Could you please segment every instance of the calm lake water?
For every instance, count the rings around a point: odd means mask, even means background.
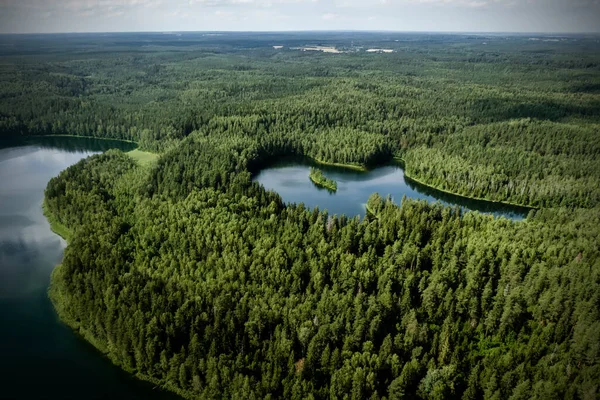
[[[405,179],[403,169],[399,166],[386,166],[377,168],[367,172],[356,171],[335,167],[318,165],[309,159],[285,159],[277,162],[257,173],[254,179],[259,182],[267,189],[279,193],[284,201],[288,203],[303,203],[311,209],[317,206],[321,209],[327,209],[330,214],[344,214],[348,216],[364,215],[366,211],[365,205],[370,195],[376,192],[383,197],[390,195],[395,202],[399,204],[404,196],[415,199],[423,199],[432,202],[438,201],[446,205],[457,205],[465,209],[487,213],[497,216],[502,216],[515,220],[521,220],[526,217],[529,210],[524,208],[468,199],[438,191],[412,181]],[[338,190],[334,193],[313,184],[309,177],[309,171],[311,166],[321,169],[328,178],[334,179],[337,183]]]
[[[91,154],[115,148],[126,151],[131,149],[132,145],[122,142],[73,138],[35,138],[19,143],[0,143],[0,383],[0,399],[175,399],[173,395],[155,390],[149,384],[139,381],[113,365],[90,345],[59,321],[47,295],[50,275],[54,267],[61,261],[65,242],[51,231],[41,209],[44,190],[48,181],[62,170]]]

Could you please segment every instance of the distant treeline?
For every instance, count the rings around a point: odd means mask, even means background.
[[[61,318],[126,370],[189,398],[380,399],[597,399],[600,379],[599,137],[599,44],[585,38],[569,37],[568,42],[535,42],[523,37],[371,34],[335,34],[318,41],[316,34],[256,35],[244,40],[237,34],[214,37],[214,42],[200,35],[184,36],[185,46],[149,34],[65,39],[47,42],[45,54],[25,39],[21,56],[2,54],[0,113],[2,135],[69,133],[129,139],[163,153],[157,163],[142,168],[124,154],[114,150],[79,162],[49,182],[46,192],[47,211],[72,231],[62,264],[53,273],[50,295]],[[361,220],[285,204],[279,196],[252,181],[251,174],[276,157],[296,154],[327,162],[374,165],[402,158],[409,177],[463,195],[540,206],[522,223],[406,199],[400,206],[375,194],[368,200],[369,216]],[[349,54],[306,54],[271,46],[301,42],[342,46]],[[354,48],[369,45],[396,49],[392,54],[366,54]],[[156,48],[140,48],[143,38],[156,39]]]
[[[245,38],[232,34],[210,38],[196,33],[183,37],[143,35],[40,38],[45,47],[24,37],[4,38],[8,48],[22,48],[20,56],[1,51],[0,135],[69,134],[136,140],[143,148],[161,152],[175,146],[192,132],[208,135],[255,137],[279,152],[306,154],[323,161],[368,164],[384,163],[394,155],[405,159],[408,175],[424,183],[464,195],[536,206],[594,207],[598,203],[600,104],[600,48],[594,40],[573,35],[560,42],[531,41],[524,37],[462,37],[443,35],[396,35],[394,41],[384,35],[337,34],[320,38],[320,43],[349,51],[343,54],[308,54],[288,48],[317,40],[317,35],[255,35]],[[369,47],[395,49],[392,54],[368,54],[363,51]],[[272,49],[273,40],[286,47],[281,50]],[[155,48],[140,47],[153,39]]]

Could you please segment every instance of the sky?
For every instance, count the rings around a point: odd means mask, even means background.
[[[600,0],[0,0],[0,33],[116,32],[136,31],[253,31],[346,30],[433,31],[456,32],[600,32]]]

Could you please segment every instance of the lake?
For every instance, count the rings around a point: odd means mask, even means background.
[[[466,210],[477,211],[493,215],[498,217],[502,216],[514,220],[522,220],[527,216],[529,209],[521,207],[470,199],[439,191],[405,178],[403,169],[396,165],[383,166],[366,172],[357,171],[345,168],[320,165],[307,158],[289,158],[278,161],[263,169],[253,178],[267,189],[277,192],[286,203],[303,203],[309,208],[327,209],[330,214],[353,216],[358,215],[362,216],[366,213],[365,204],[372,193],[377,192],[383,197],[390,195],[395,202],[399,204],[404,196],[415,199],[420,199],[452,206],[459,206]],[[310,167],[320,168],[327,177],[337,182],[337,192],[333,193],[312,183],[309,178]]]
[[[51,231],[41,209],[45,187],[50,179],[69,166],[90,155],[114,148],[129,151],[134,145],[122,142],[64,137],[32,138],[15,143],[0,142],[0,274],[0,318],[2,325],[0,332],[0,373],[2,377],[1,399],[178,399],[175,395],[155,389],[151,385],[136,379],[113,365],[90,345],[59,321],[47,296],[50,275],[53,269],[61,260],[66,243]],[[303,202],[309,207],[318,206],[336,214],[365,215],[364,204],[371,193],[390,194],[397,202],[404,196],[458,205],[465,208],[522,220],[527,210],[491,203],[474,201],[446,194],[406,181],[402,169],[395,166],[387,166],[364,172],[328,167],[320,167],[327,176],[338,181],[338,191],[334,194],[315,186],[308,178],[309,169],[312,164],[309,160],[285,159],[264,169],[254,177],[267,188],[278,192],[286,202]]]
[[[2,324],[0,331],[0,372],[1,376],[0,399],[177,399],[174,395],[153,389],[151,385],[136,379],[115,366],[59,320],[46,293],[53,268],[61,261],[66,243],[51,231],[41,209],[45,187],[50,179],[69,166],[92,154],[115,148],[125,151],[131,150],[136,145],[114,141],[59,137],[31,138],[17,142],[0,142],[0,320]]]

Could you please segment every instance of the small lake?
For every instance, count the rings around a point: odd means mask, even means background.
[[[51,271],[61,260],[66,243],[51,231],[41,209],[45,187],[50,179],[69,166],[92,154],[115,148],[127,151],[136,146],[125,142],[61,137],[31,138],[17,142],[0,142],[0,322],[0,353],[1,399],[74,399],[173,399],[179,397],[153,389],[151,385],[138,380],[118,368],[59,320],[47,295]]]
[[[286,203],[303,203],[308,208],[318,207],[323,210],[327,209],[330,214],[353,216],[359,215],[364,216],[366,211],[365,205],[370,195],[376,192],[383,197],[390,195],[395,202],[399,204],[403,197],[426,200],[432,202],[438,201],[446,205],[459,206],[466,210],[477,211],[520,221],[526,217],[529,209],[520,207],[469,199],[436,190],[405,178],[403,169],[396,165],[384,166],[365,172],[342,168],[320,165],[307,158],[282,159],[263,169],[253,178],[267,189],[277,192]],[[312,183],[309,178],[310,167],[320,168],[327,177],[337,182],[337,192],[333,193]]]

